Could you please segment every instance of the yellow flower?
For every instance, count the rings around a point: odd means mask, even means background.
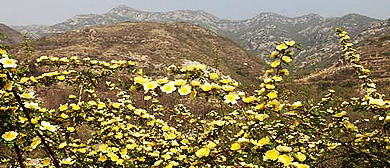
[[[132,104],[128,104],[127,107],[129,110],[134,110],[135,108]]]
[[[340,117],[339,118],[344,116],[348,113],[345,111],[343,111],[334,115],[332,116],[336,117]]]
[[[134,112],[136,115],[141,115],[143,113],[147,113],[146,110],[142,109],[135,109]]]
[[[291,40],[292,41],[285,41],[285,42],[288,46],[292,46],[295,45],[295,41]]]
[[[229,92],[234,90],[236,88],[234,86],[228,85],[223,85],[222,88],[224,91],[229,91]]]
[[[64,105],[60,105],[59,109],[60,111],[64,111],[68,109],[68,107],[65,103]]]
[[[259,104],[254,107],[256,110],[260,110],[264,108],[264,104]]]
[[[211,79],[216,80],[219,78],[218,74],[214,73],[212,73],[209,75]]]
[[[256,119],[260,121],[265,121],[263,120],[269,117],[267,114],[256,114],[255,116],[255,120]]]
[[[61,113],[61,118],[65,119],[69,117],[67,114],[63,113]]]
[[[73,127],[67,127],[67,130],[70,132],[74,132],[75,130],[75,128]]]
[[[7,131],[9,132],[5,132],[2,136],[3,139],[7,141],[11,141],[15,139],[18,135],[18,133],[14,131]]]
[[[70,158],[69,157],[61,161],[61,164],[69,164],[70,165],[74,163],[76,161],[74,161]]]
[[[123,148],[123,150],[122,148],[120,152],[121,156],[123,156],[127,155],[127,151],[128,153],[127,148]]]
[[[23,99],[24,98],[29,99],[34,98],[34,92],[26,93],[26,92],[20,95]]]
[[[232,92],[228,93],[230,94],[224,96],[224,100],[225,98],[224,102],[227,103],[235,104],[237,103],[237,99],[239,99],[239,96],[236,94]]]
[[[81,148],[77,150],[79,151],[77,152],[82,153],[86,153],[86,149],[85,148]]]
[[[128,64],[132,66],[137,64],[135,62],[130,60],[129,62],[128,60]]]
[[[169,130],[169,126],[165,125],[163,127],[162,125],[162,130],[165,131]]]
[[[42,120],[40,129],[43,130],[48,130],[52,132],[54,132],[58,129],[56,127],[52,125],[48,122],[44,121],[43,122]]]
[[[98,151],[106,153],[107,151],[108,145],[106,144],[101,144],[99,147]]]
[[[105,162],[107,159],[108,158],[104,155],[101,155],[98,160],[100,162]]]
[[[0,55],[2,56],[7,55],[7,52],[4,50],[0,48]]]
[[[182,85],[178,91],[180,94],[181,95],[189,95],[187,94],[191,93],[191,86],[189,85]]]
[[[59,60],[59,58],[57,57],[51,57],[50,60],[54,62]]]
[[[122,139],[123,138],[123,134],[119,132],[114,136],[116,139]]]
[[[207,145],[207,148],[212,149],[216,147],[218,145],[212,141],[209,141]]]
[[[295,157],[301,162],[305,161],[306,159],[306,157],[303,153],[299,152],[298,152]]]
[[[262,146],[266,145],[270,143],[270,139],[267,137],[260,139],[258,142],[259,145]]]
[[[72,99],[78,98],[74,95],[68,95],[70,96],[67,98]]]
[[[33,124],[34,124],[38,123],[39,119],[39,117],[36,117],[32,119],[31,122]]]
[[[45,108],[40,108],[39,111],[40,112],[45,113],[43,112],[47,112],[47,109]]]
[[[271,84],[266,84],[265,86],[266,88],[271,90],[275,88],[275,85]]]
[[[50,158],[46,158],[42,161],[42,165],[45,166],[49,166],[51,162]]]
[[[201,88],[203,91],[207,91],[206,92],[211,90],[212,89],[212,85],[210,83],[206,83],[202,85],[201,84]]]
[[[223,78],[225,79],[221,79],[220,82],[224,84],[227,84],[231,82],[232,81],[228,78]]]
[[[243,101],[246,103],[250,103],[256,100],[256,97],[252,96],[247,97],[243,98]]]
[[[27,118],[23,117],[19,117],[19,122],[24,123],[28,120]]]
[[[369,104],[381,106],[383,106],[387,103],[382,99],[375,99],[370,97]]]
[[[173,72],[177,70],[177,67],[174,65],[170,65],[167,69],[168,72]]]
[[[88,105],[92,106],[96,106],[97,104],[94,100],[90,100],[89,102],[88,100]]]
[[[21,83],[25,83],[28,82],[29,78],[25,77],[22,77],[20,80]]]
[[[173,81],[170,82],[162,86],[160,86],[161,91],[169,94],[170,93],[174,92],[176,89],[176,88]]]
[[[61,58],[60,61],[65,63],[70,61],[69,60],[69,59],[65,57],[63,58]]]
[[[289,166],[292,162],[294,159],[294,158],[285,154],[278,156],[278,162],[279,162],[284,164],[284,166]]]
[[[277,150],[281,152],[291,152],[292,150],[292,148],[291,147],[279,145],[279,146],[276,147]]]
[[[17,61],[13,59],[10,59],[6,57],[7,58],[4,58],[0,59],[0,63],[4,64],[3,65],[3,68],[14,68],[18,65],[16,63]]]
[[[171,155],[166,153],[167,154],[161,155],[161,159],[162,158],[165,160],[169,160],[171,157]]]
[[[277,91],[271,90],[273,91],[271,91],[266,95],[271,99],[275,99],[277,96]]]
[[[348,122],[343,124],[345,125],[345,126],[348,130],[355,131],[357,130],[357,127],[353,124]]]
[[[280,76],[273,76],[272,79],[278,82],[278,81],[282,81],[282,77]]]
[[[117,165],[123,165],[124,160],[122,159],[118,159],[116,162]]]
[[[158,79],[157,82],[159,84],[164,84],[168,83],[168,78],[166,77],[164,78]]]
[[[207,157],[208,156],[210,152],[209,148],[205,147],[203,148],[202,148],[197,151],[195,152],[197,153],[195,153],[197,157],[201,158],[202,157]]]
[[[291,57],[287,56],[283,56],[282,59],[284,61],[287,63],[290,63],[292,61]]]
[[[168,136],[169,139],[175,139],[176,138],[176,134],[174,132],[170,132],[170,134]]]
[[[215,120],[215,124],[219,126],[223,126],[224,125],[226,121],[221,120],[217,120],[216,122]]]
[[[279,152],[277,150],[273,149],[268,151],[267,151],[264,156],[264,159],[267,160],[271,160],[276,161],[274,160],[278,159],[279,155]]]
[[[61,81],[65,80],[65,76],[61,75],[62,76],[57,76],[57,79]]]
[[[221,86],[217,85],[219,84],[213,83],[211,85],[213,89],[217,89],[217,90],[221,89]]]
[[[106,107],[106,106],[103,102],[99,102],[98,105],[98,109],[102,109]]]
[[[159,160],[155,162],[153,166],[158,167],[163,161],[164,160]]]
[[[290,106],[295,109],[302,106],[302,103],[299,101],[295,102]]]
[[[128,144],[127,143],[126,148],[131,150],[132,149],[136,148],[137,146],[137,144],[133,143],[132,144]]]
[[[231,150],[237,150],[241,149],[241,145],[238,143],[234,143],[232,144],[231,145]]]
[[[72,109],[76,111],[81,109],[81,107],[77,104],[72,104],[74,103],[70,104],[70,105],[72,108]]]
[[[186,80],[180,79],[174,81],[174,85],[179,86],[185,85],[186,84]]]
[[[309,168],[309,166],[305,164],[297,164],[297,166],[295,167],[300,168]]]
[[[111,161],[112,161],[116,162],[119,158],[118,155],[115,154],[111,152],[110,151],[107,155],[109,158],[110,156]]]
[[[31,109],[38,109],[39,108],[39,104],[34,102],[25,102],[24,104],[26,108]]]
[[[64,148],[64,147],[68,145],[66,144],[68,143],[64,142],[62,143],[57,147],[60,149]]]
[[[387,117],[386,115],[385,122],[389,122],[390,120],[390,115],[388,115]]]
[[[280,44],[275,48],[280,51],[288,48],[288,46],[286,44],[282,43]]]
[[[113,107],[118,109],[118,107],[119,109],[122,104],[117,102],[116,102],[112,103],[112,105]]]
[[[279,53],[278,51],[273,51],[270,56],[270,58],[274,59]]]
[[[289,70],[287,69],[282,69],[280,72],[285,75],[289,75]]]
[[[144,96],[144,100],[148,101],[148,100],[152,99],[152,96]]]
[[[141,84],[143,84],[149,81],[147,80],[149,79],[145,79],[145,78],[141,76],[137,76],[133,78],[135,83],[138,84],[136,83]]]
[[[201,82],[198,80],[193,80],[192,82],[191,80],[191,85],[194,86],[200,86]]]
[[[147,82],[143,84],[143,85],[145,92],[149,91],[150,90],[154,90],[158,85],[159,84],[155,81],[150,81],[152,82]]]
[[[198,64],[193,65],[194,69],[197,70],[205,71],[207,67],[206,65],[198,63]]]
[[[281,61],[280,60],[276,60],[270,64],[272,68],[273,67],[274,68],[280,65]]]

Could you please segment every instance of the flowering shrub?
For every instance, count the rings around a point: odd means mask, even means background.
[[[336,29],[345,57],[354,68],[357,75],[364,83],[360,86],[365,92],[363,96],[344,100],[334,96],[335,91],[331,90],[316,104],[310,104],[305,100],[294,102],[285,102],[277,90],[278,86],[289,73],[288,67],[292,62],[295,51],[295,41],[282,41],[270,55],[273,60],[264,76],[264,80],[253,93],[247,93],[237,90],[240,83],[201,64],[193,64],[182,66],[170,66],[166,77],[146,76],[138,69],[135,62],[126,60],[114,60],[107,62],[74,56],[61,58],[43,56],[36,60],[41,68],[50,70],[37,76],[25,76],[24,68],[6,51],[1,49],[0,87],[1,147],[11,152],[3,152],[0,158],[2,163],[9,166],[62,167],[294,167],[301,168],[329,166],[352,167],[382,167],[390,164],[389,115],[390,101],[384,100],[384,96],[376,91],[375,85],[369,75],[370,71],[359,64],[359,55],[353,46],[347,33],[341,29]],[[78,95],[69,95],[68,100],[57,108],[51,109],[43,106],[34,92],[34,88],[48,86],[54,84],[75,86]],[[200,101],[220,107],[210,111],[205,116],[196,116],[191,109],[181,102],[172,106],[163,103],[160,98],[166,94],[175,99]],[[113,98],[101,96],[97,90],[102,84],[117,96]],[[113,80],[116,74],[127,74],[126,87],[121,86]],[[37,162],[31,162],[23,156],[29,156],[37,150],[44,152]],[[136,104],[134,97],[137,93],[141,94],[144,102],[142,106]],[[351,119],[350,115],[358,112],[362,114],[359,119]],[[80,134],[88,130],[91,134],[86,138],[81,138]]]

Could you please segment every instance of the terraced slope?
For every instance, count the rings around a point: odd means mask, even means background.
[[[85,28],[42,38],[34,42],[35,46],[35,57],[45,55],[49,56],[78,55],[82,57],[88,56],[94,59],[102,59],[106,60],[117,59],[129,59],[137,61],[149,72],[157,75],[165,72],[166,67],[172,64],[184,64],[194,62],[198,62],[213,66],[217,66],[224,74],[228,74],[240,81],[247,84],[252,84],[256,83],[256,78],[262,74],[265,65],[260,61],[254,58],[232,41],[213,32],[192,24],[182,23],[146,23],[134,22],[132,23],[122,23],[111,26],[101,26],[90,28]]]

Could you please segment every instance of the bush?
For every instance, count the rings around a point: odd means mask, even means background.
[[[43,56],[36,60],[41,69],[50,71],[34,76],[24,76],[28,71],[23,63],[18,64],[8,52],[1,49],[0,89],[1,147],[1,162],[11,167],[45,166],[54,167],[299,167],[384,167],[389,164],[390,157],[389,126],[390,117],[389,113],[390,101],[384,100],[384,96],[376,91],[375,85],[369,75],[370,71],[359,64],[359,55],[344,30],[335,29],[343,47],[345,59],[351,63],[359,79],[363,81],[361,87],[366,92],[360,97],[345,99],[335,96],[335,91],[331,90],[316,104],[303,100],[292,103],[286,102],[276,90],[279,85],[289,73],[287,67],[291,64],[295,50],[295,41],[286,41],[279,43],[271,56],[272,60],[271,67],[264,76],[264,80],[253,93],[246,93],[238,90],[239,83],[229,77],[216,72],[211,68],[201,64],[194,64],[182,66],[170,66],[166,77],[148,76],[143,74],[141,69],[136,69],[136,63],[130,60],[113,60],[109,62],[80,58],[76,56],[59,58]],[[45,107],[33,91],[42,88],[47,88],[53,85],[72,86],[74,94],[68,95],[68,99],[58,107]],[[208,106],[207,112],[193,112]]]

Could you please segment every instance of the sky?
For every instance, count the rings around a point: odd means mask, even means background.
[[[339,17],[349,13],[358,13],[370,17],[380,19],[385,19],[390,18],[390,0],[273,0],[181,0],[0,0],[0,22],[11,26],[37,24],[52,25],[61,22],[78,14],[102,14],[107,12],[111,9],[118,5],[125,5],[139,10],[153,12],[164,12],[182,9],[197,10],[203,10],[216,16],[222,19],[242,20],[251,18],[263,12],[273,12],[290,17],[295,17],[311,13],[319,14],[324,17]]]

